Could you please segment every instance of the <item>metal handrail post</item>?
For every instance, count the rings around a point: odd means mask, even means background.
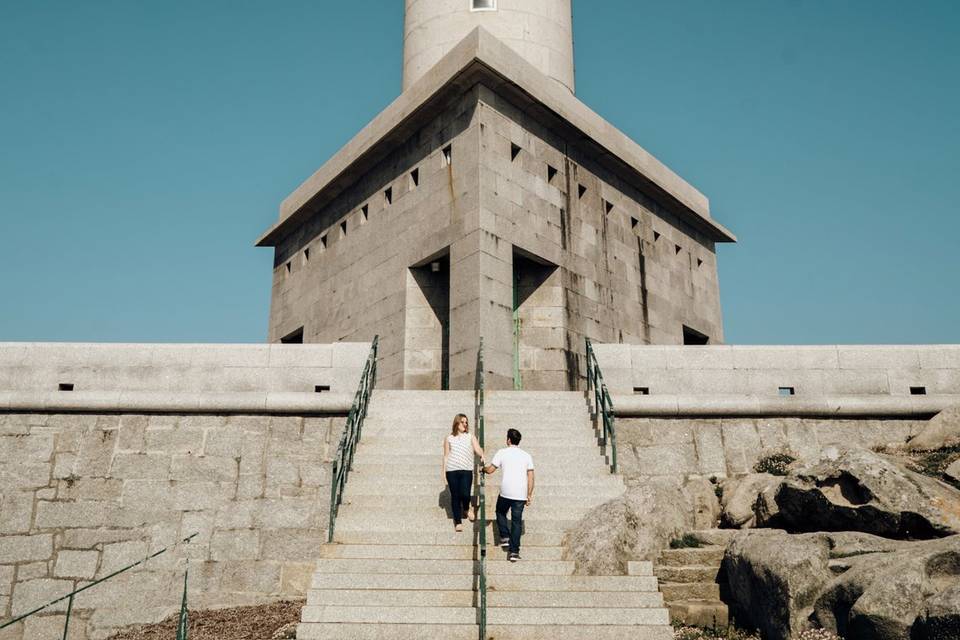
[[[617,448],[615,424],[615,413],[613,403],[602,374],[591,340],[585,338],[588,375],[588,397],[591,386],[594,393],[595,416],[602,421],[602,442],[603,446],[610,444],[611,473],[616,474],[618,469],[617,456]]]
[[[480,526],[478,543],[479,549],[479,640],[486,640],[487,617],[486,544],[486,532],[487,524],[486,515],[485,472],[481,466],[479,473],[478,494],[478,521]],[[476,398],[475,403],[475,418],[477,426],[477,437],[481,450],[485,445],[485,427],[484,406],[485,400],[484,341],[481,337],[478,353],[475,389]]]
[[[371,395],[375,387],[379,336],[375,336],[355,394],[331,469],[331,486],[330,511],[328,529],[328,542],[333,542],[336,520],[349,473],[352,469],[356,448],[362,435],[363,424],[366,417]]]

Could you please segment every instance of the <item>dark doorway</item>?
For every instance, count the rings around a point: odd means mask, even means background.
[[[450,275],[449,255],[442,255],[410,268],[407,279],[405,321],[404,386],[408,389],[449,390],[449,297]]]
[[[569,386],[566,374],[565,312],[564,297],[559,268],[555,265],[530,254],[515,249],[513,259],[514,298],[513,303],[514,389],[553,390],[565,389]]]
[[[683,328],[683,345],[708,345],[710,341],[710,337],[689,327],[684,325]]]

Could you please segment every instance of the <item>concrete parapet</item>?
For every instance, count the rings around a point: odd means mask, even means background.
[[[262,414],[343,415],[348,413],[354,397],[351,393],[265,393],[261,392],[207,393],[122,392],[114,391],[80,392],[9,391],[0,393],[0,411],[57,413],[61,412],[106,413],[143,413]]]
[[[929,418],[949,407],[960,405],[960,394],[929,396],[821,396],[812,398],[738,395],[663,395],[655,396],[633,395],[612,395],[616,415],[634,417],[646,416],[669,417],[716,417],[737,416],[760,417],[833,417],[837,418],[860,417]]]

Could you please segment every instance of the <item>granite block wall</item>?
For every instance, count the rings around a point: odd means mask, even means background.
[[[34,608],[193,533],[199,534],[192,542],[149,562],[146,566],[86,591],[75,600],[71,638],[106,638],[117,626],[156,622],[178,610],[184,568],[189,558],[191,607],[204,608],[241,605],[304,596],[328,522],[330,461],[343,430],[344,418],[237,415],[0,414],[0,619],[7,619]],[[37,640],[61,637],[64,606],[0,632],[2,640]]]

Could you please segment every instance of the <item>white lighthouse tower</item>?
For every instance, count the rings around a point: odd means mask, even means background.
[[[405,0],[405,15],[403,89],[407,89],[420,78],[469,33],[478,27],[482,27],[498,38],[549,77],[574,92],[575,86],[571,0]]]

